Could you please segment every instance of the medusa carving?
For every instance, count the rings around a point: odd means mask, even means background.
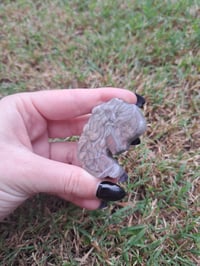
[[[124,170],[112,156],[119,154],[129,149],[131,143],[146,131],[146,122],[142,113],[136,105],[127,103],[119,99],[115,98],[92,109],[92,114],[88,122],[84,128],[78,144],[78,156],[83,168],[95,177],[100,178],[110,177],[111,178],[117,178],[121,181],[125,181],[127,179],[127,175]]]

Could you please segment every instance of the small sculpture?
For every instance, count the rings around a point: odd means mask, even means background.
[[[96,107],[92,110],[92,114],[88,122],[84,128],[78,144],[78,156],[83,168],[89,172],[92,175],[98,178],[104,178],[108,177],[117,179],[122,182],[129,178],[124,170],[112,156],[117,155],[129,149],[131,142],[137,144],[138,137],[143,134],[146,129],[146,121],[140,109],[134,104],[130,104],[120,99],[114,98],[113,99]]]

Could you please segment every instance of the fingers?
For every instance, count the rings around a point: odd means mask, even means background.
[[[119,98],[132,103],[136,103],[136,96],[131,92],[127,90],[114,88],[100,88],[98,89],[78,89],[58,90],[44,91],[36,92],[31,94],[31,100],[35,107],[39,112],[41,114],[47,119],[52,120],[63,120],[90,113],[93,107],[101,103],[109,100],[114,97]]]
[[[71,164],[80,166],[80,162],[78,161],[77,154],[77,142],[52,142],[54,143],[50,143],[50,159],[61,162]]]
[[[48,126],[48,133],[50,138],[65,138],[69,136],[74,136],[74,135],[78,136],[82,133],[84,125],[86,124],[90,116],[91,115],[86,115],[78,117],[72,119],[64,120],[60,121],[54,120],[49,121]]]

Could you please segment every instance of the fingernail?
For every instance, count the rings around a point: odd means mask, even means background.
[[[108,207],[108,203],[106,201],[102,201],[100,204],[99,209],[106,209],[104,208]]]
[[[134,140],[131,142],[131,145],[139,145],[141,143],[140,138],[138,138]]]
[[[142,96],[136,93],[134,94],[137,96],[137,100],[136,105],[140,108],[142,108],[145,103],[145,98]]]
[[[106,181],[104,181],[99,184],[96,194],[96,197],[105,201],[114,201],[121,200],[126,194],[126,193],[121,187],[116,184]]]
[[[119,179],[120,183],[121,181],[122,183],[127,181],[128,180],[128,176],[127,173],[124,172],[123,174]]]

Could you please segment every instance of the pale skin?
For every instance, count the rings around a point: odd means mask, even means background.
[[[96,198],[96,191],[99,184],[102,181],[92,176],[80,167],[77,157],[77,142],[49,142],[49,138],[64,138],[75,135],[80,135],[86,122],[87,122],[93,107],[116,97],[124,100],[130,103],[136,103],[136,96],[129,91],[115,88],[99,88],[97,89],[82,89],[42,91],[30,93],[21,93],[8,96],[0,100],[0,220],[2,220],[7,216],[28,198],[38,193],[47,193],[56,195],[83,208],[91,210],[97,209],[100,205],[101,201]]]

